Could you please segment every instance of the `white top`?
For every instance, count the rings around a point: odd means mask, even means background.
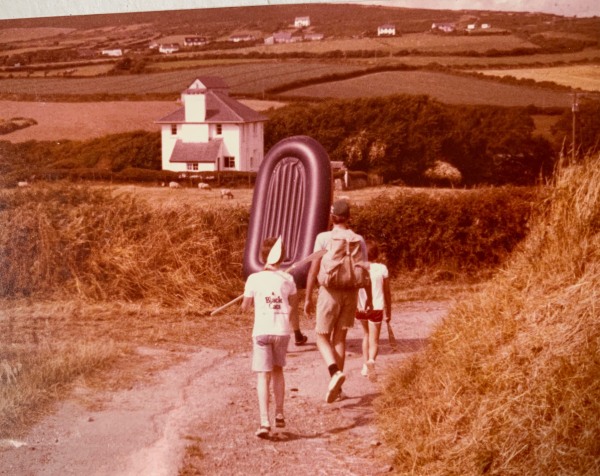
[[[289,335],[291,331],[289,319],[290,309],[288,297],[297,294],[296,285],[291,274],[281,271],[264,270],[250,275],[245,283],[244,297],[253,298],[255,311],[255,316],[252,336],[265,335]]]
[[[384,310],[385,305],[383,285],[384,279],[389,277],[388,267],[385,264],[372,262],[373,263],[369,263],[369,271],[371,282],[373,310]],[[365,290],[361,288],[359,291],[358,300],[358,306],[359,310],[364,310],[367,298],[367,294]]]

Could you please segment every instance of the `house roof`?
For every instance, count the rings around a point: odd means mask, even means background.
[[[187,143],[180,140],[176,141],[175,146],[168,162],[175,163],[214,163],[217,159],[219,157],[223,141],[222,139],[216,139],[205,143]]]
[[[207,90],[206,93],[206,117],[204,122],[211,123],[230,123],[253,122],[262,122],[268,119],[263,115],[230,97],[225,92]],[[155,122],[159,123],[185,123],[185,106],[181,108]]]

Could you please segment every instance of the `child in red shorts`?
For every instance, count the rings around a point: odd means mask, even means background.
[[[361,374],[372,381],[376,380],[375,362],[378,352],[381,324],[384,318],[388,321],[391,319],[391,297],[388,268],[385,264],[377,262],[379,252],[377,244],[372,240],[366,241],[372,292],[372,310],[365,310],[366,294],[364,289],[359,289],[358,304],[356,318],[362,325],[364,332],[362,344],[363,357],[364,361]]]

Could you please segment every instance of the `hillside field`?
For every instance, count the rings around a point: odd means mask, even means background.
[[[285,92],[286,96],[348,98],[383,96],[394,94],[426,94],[444,103],[455,104],[469,104],[509,106],[526,106],[531,104],[542,107],[569,107],[570,97],[567,93],[532,87],[512,85],[443,73],[424,71],[396,71],[394,72],[381,72],[344,80],[318,84],[299,88]]]
[[[600,65],[596,64],[588,64],[584,65],[576,65],[539,68],[515,69],[491,69],[477,71],[480,73],[492,76],[511,76],[520,79],[531,79],[537,81],[549,81],[558,84],[575,88],[579,88],[586,91],[600,91]]]

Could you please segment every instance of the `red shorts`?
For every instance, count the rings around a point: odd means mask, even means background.
[[[367,320],[371,322],[378,323],[382,322],[383,318],[383,310],[378,310],[362,311],[358,310],[355,316],[357,320]]]

